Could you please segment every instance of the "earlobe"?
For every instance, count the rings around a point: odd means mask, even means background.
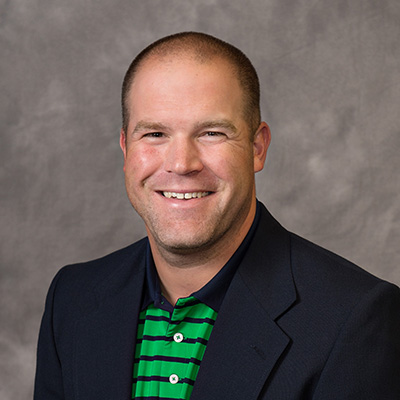
[[[120,132],[120,146],[123,153],[124,159],[124,165],[123,169],[125,172],[126,156],[126,135],[123,129],[121,129]]]
[[[265,122],[261,122],[261,123],[255,134],[254,139],[253,145],[254,155],[254,172],[258,172],[262,170],[264,166],[269,145],[271,141],[271,134],[269,126]]]

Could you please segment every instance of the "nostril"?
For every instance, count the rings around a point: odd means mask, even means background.
[[[199,157],[194,153],[186,154],[180,153],[176,153],[172,156],[170,156],[166,162],[166,170],[169,172],[173,172],[179,174],[184,174],[184,175],[202,170],[203,165]]]

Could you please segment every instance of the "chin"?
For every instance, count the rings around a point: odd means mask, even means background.
[[[173,253],[187,254],[188,253],[195,252],[204,248],[208,247],[209,241],[178,241],[174,240],[176,241],[165,241],[161,243],[162,247],[163,247],[167,250]]]
[[[209,248],[215,241],[213,236],[189,237],[188,235],[182,238],[174,236],[175,237],[164,237],[160,236],[156,237],[156,241],[159,245],[161,247],[171,253],[180,254],[184,255],[185,254],[195,253],[195,252]]]

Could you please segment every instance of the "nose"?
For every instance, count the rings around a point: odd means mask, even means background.
[[[181,175],[187,175],[194,172],[199,172],[203,167],[199,152],[194,139],[189,137],[185,137],[177,136],[172,139],[168,145],[168,147],[165,162],[165,169],[169,172],[175,173]]]

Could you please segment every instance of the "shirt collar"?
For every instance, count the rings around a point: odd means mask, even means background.
[[[236,251],[218,273],[204,286],[199,290],[195,292],[191,295],[217,312],[219,311],[221,305],[227,290],[236,271],[252,239],[257,228],[260,217],[260,206],[257,200],[256,213],[253,222],[246,236]],[[149,243],[148,241],[146,256],[146,286],[144,291],[144,295],[142,303],[142,310],[146,308],[150,303],[162,304],[166,301],[162,295],[158,275],[154,263]]]

